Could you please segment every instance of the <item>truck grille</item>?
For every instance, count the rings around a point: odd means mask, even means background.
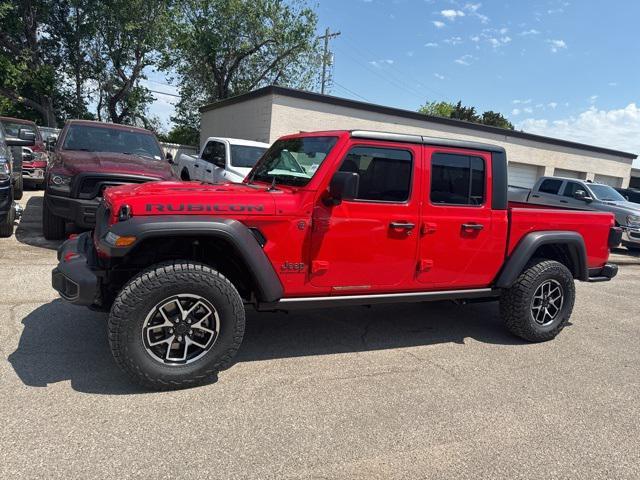
[[[137,184],[146,182],[152,179],[144,178],[109,176],[83,176],[80,180],[77,189],[77,194],[78,198],[87,199],[91,199],[102,196],[104,189],[109,187],[135,183]]]

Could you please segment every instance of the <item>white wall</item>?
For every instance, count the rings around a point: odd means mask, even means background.
[[[251,99],[206,111],[201,114],[200,141],[205,142],[207,138],[212,136],[236,138],[270,143],[270,131],[273,95],[265,95],[260,97]]]
[[[486,142],[502,146],[506,149],[509,161],[540,166],[545,175],[552,175],[556,167],[584,172],[586,179],[593,179],[596,174],[601,174],[622,178],[623,186],[628,184],[630,176],[632,160],[627,158],[553,145],[515,137],[461,128],[391,115],[365,111],[358,109],[280,95],[270,95],[262,98],[273,98],[274,103],[271,118],[269,139],[270,143],[282,135],[303,131],[342,129],[363,129],[403,133],[413,133],[421,135]]]

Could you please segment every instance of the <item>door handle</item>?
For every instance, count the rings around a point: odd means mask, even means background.
[[[466,224],[462,224],[462,229],[467,230],[472,230],[479,231],[483,229],[484,227],[484,225],[475,223],[464,223]]]
[[[198,164],[194,164],[194,168],[199,168],[199,165]]]
[[[213,171],[211,170],[206,170],[206,172],[210,173]]]
[[[539,198],[540,196],[536,194],[535,194],[530,195],[534,198]]]
[[[411,231],[415,228],[415,224],[411,223],[403,222],[390,222],[389,226],[394,229],[403,229]]]
[[[569,202],[565,200],[560,200],[560,203],[564,203],[566,204]]]

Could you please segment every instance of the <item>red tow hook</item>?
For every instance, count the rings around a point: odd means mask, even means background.
[[[72,252],[68,252],[70,253],[65,254],[63,258],[64,262],[68,262],[73,259],[78,258],[80,255],[76,253]]]

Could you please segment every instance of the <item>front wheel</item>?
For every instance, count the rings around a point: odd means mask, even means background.
[[[65,235],[65,219],[57,216],[49,209],[46,197],[46,195],[43,202],[42,221],[43,234],[46,240],[57,240],[64,239]]]
[[[539,259],[531,261],[512,286],[504,291],[500,299],[500,313],[508,329],[514,334],[528,341],[537,342],[545,341],[555,338],[566,325],[572,312],[575,298],[575,289],[573,275],[566,266],[556,261]]]
[[[0,222],[0,238],[7,238],[12,236],[14,231],[15,212],[15,208],[12,206],[6,216],[5,221]]]
[[[22,176],[20,176],[16,181],[14,185],[14,199],[17,200],[21,200],[23,196],[24,186],[24,181]]]
[[[188,261],[177,261],[151,267],[133,278],[117,296],[111,309],[109,320],[109,341],[115,361],[129,376],[145,387],[157,390],[164,390],[189,387],[207,383],[215,379],[218,372],[230,366],[244,336],[245,314],[242,299],[233,284],[217,271],[205,265]]]

